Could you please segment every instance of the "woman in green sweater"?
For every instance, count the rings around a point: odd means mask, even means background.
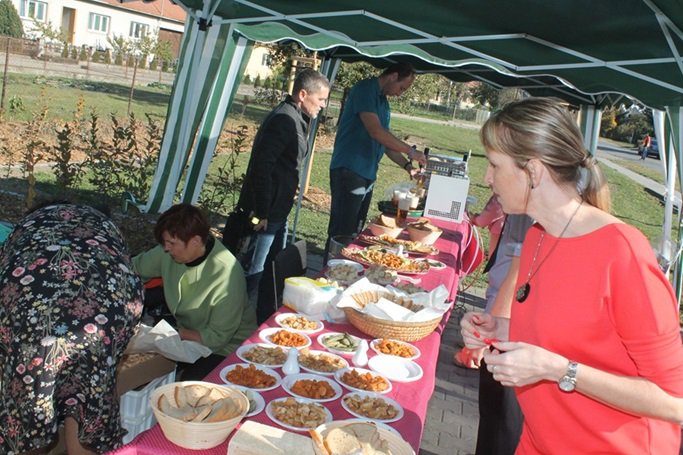
[[[161,306],[163,315],[177,327],[181,339],[196,341],[210,348],[213,354],[190,365],[179,365],[179,374],[183,380],[202,379],[243,342],[257,328],[255,310],[248,303],[244,273],[234,256],[210,234],[208,220],[199,209],[189,204],[179,204],[172,207],[161,215],[153,232],[160,245],[133,258],[134,269],[146,280],[160,276],[164,287],[155,292],[148,290],[145,300],[145,307]]]

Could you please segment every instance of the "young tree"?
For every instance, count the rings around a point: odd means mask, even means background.
[[[0,0],[0,34],[12,37],[19,38],[23,37],[24,33],[22,22],[16,9],[10,0]]]

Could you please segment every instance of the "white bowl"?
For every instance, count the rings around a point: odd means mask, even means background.
[[[368,363],[369,368],[395,382],[411,382],[419,380],[423,375],[423,370],[418,364],[411,360],[408,360],[400,357],[381,355],[372,357]]]
[[[252,389],[259,391],[265,391],[272,390],[280,386],[281,382],[281,377],[277,372],[270,368],[265,367],[253,364],[245,363],[239,363],[226,366],[220,371],[219,375],[222,381],[230,385],[240,386]],[[234,370],[238,365],[244,368],[248,368],[251,364],[257,369],[271,376],[275,379],[275,383],[271,386],[259,388],[255,387],[249,387],[242,384],[237,384],[233,383],[227,379],[227,374]]]
[[[285,363],[287,355],[287,351],[283,347],[275,345],[268,343],[254,343],[252,344],[248,344],[242,345],[236,350],[236,354],[243,362],[252,363],[256,365],[260,365],[272,368],[281,367]],[[257,347],[272,349],[280,349],[283,353],[284,360],[282,362],[270,363],[266,363],[256,362],[248,359],[245,355],[250,351]]]
[[[313,406],[318,406],[322,408],[325,415],[324,421],[327,423],[332,422],[333,417],[329,410],[323,405],[307,399],[290,397],[272,399],[266,406],[266,414],[275,423],[285,428],[295,431],[307,432],[312,428],[294,426],[280,420],[276,417],[273,411],[273,406],[275,403],[279,403],[289,399],[292,399],[301,404],[307,404]]]
[[[343,396],[341,402],[343,408],[352,415],[359,418],[376,422],[391,423],[400,420],[404,415],[404,411],[401,405],[393,399],[374,392],[351,392]],[[355,411],[350,408],[346,401],[350,397],[354,397],[361,400],[364,399],[383,400],[386,405],[391,405],[397,412],[396,416],[384,419],[371,417]]]
[[[155,417],[159,424],[165,437],[173,443],[181,447],[195,450],[212,448],[221,444],[229,435],[247,413],[249,408],[249,403],[247,397],[237,389],[227,388],[221,385],[199,381],[186,381],[162,385],[153,391],[150,397],[150,404]],[[238,403],[241,408],[241,413],[233,418],[218,422],[186,422],[169,416],[160,410],[157,403],[161,394],[172,394],[176,386],[183,386],[193,384],[200,384],[208,387],[219,388],[226,396],[233,397]]]
[[[377,346],[381,341],[382,339],[378,338],[371,341],[370,344],[370,348],[374,351],[379,355],[386,355],[398,357],[403,358],[410,360],[414,360],[420,357],[421,353],[419,349],[415,346],[407,342],[393,339],[388,339],[393,343],[395,343],[409,347],[414,353],[414,355],[410,357],[404,357],[398,356],[391,354],[387,354],[379,350]]]
[[[372,390],[368,390],[354,387],[348,384],[342,380],[343,375],[355,369],[359,374],[364,374],[368,373],[374,376],[378,376],[384,379],[388,386],[386,389],[377,391],[375,392],[382,394],[386,394],[392,390],[392,386],[391,382],[388,377],[383,374],[363,368],[350,367],[345,369],[340,370],[335,373],[335,379],[344,387],[351,391],[358,392],[372,392]]]
[[[279,326],[291,331],[299,333],[303,333],[310,334],[316,333],[322,330],[324,326],[323,322],[312,319],[305,315],[298,313],[282,313],[275,316],[275,321]],[[304,318],[311,322],[316,323],[316,327],[312,329],[296,329],[291,327],[282,322],[292,317],[297,317]]]
[[[283,328],[279,327],[270,327],[272,328],[267,328],[260,331],[259,336],[261,340],[271,345],[275,346],[279,346],[287,349],[291,346],[286,346],[277,344],[272,341],[270,337],[276,333],[280,331],[287,331],[296,334],[305,338],[306,343],[300,346],[295,346],[296,349],[302,349],[311,346],[311,339],[306,334]]]
[[[289,394],[299,398],[303,398],[318,402],[327,402],[337,400],[342,394],[342,389],[338,384],[329,378],[320,375],[308,373],[299,373],[301,374],[289,375],[284,378],[282,382],[283,387]],[[326,398],[314,398],[300,395],[292,391],[291,389],[298,380],[308,380],[323,381],[330,385],[334,392],[334,396]]]

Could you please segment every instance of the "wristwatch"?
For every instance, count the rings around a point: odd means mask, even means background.
[[[576,376],[578,364],[573,361],[569,361],[565,375],[560,379],[558,384],[560,389],[564,392],[572,392],[575,390],[576,382]]]

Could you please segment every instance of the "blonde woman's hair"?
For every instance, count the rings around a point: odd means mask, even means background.
[[[533,97],[509,103],[490,117],[483,126],[480,132],[480,137],[485,149],[503,153],[511,157],[520,168],[524,169],[529,160],[537,158],[549,169],[554,180],[559,184],[575,187],[584,201],[607,212],[610,210],[610,195],[606,180],[595,159],[584,147],[582,136],[575,119],[569,111],[567,103],[557,98],[546,98]]]

